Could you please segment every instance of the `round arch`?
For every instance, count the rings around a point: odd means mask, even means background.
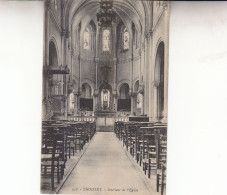
[[[119,98],[122,99],[130,99],[129,92],[129,85],[126,83],[122,83],[124,84],[121,84],[119,91]]]
[[[86,83],[91,87],[91,96],[93,96],[94,92],[94,86],[93,82],[89,79],[83,79],[81,83],[81,87],[82,89],[82,85]]]
[[[155,65],[154,78],[156,90],[156,98],[155,96],[156,102],[156,113],[157,119],[161,120],[164,116],[163,114],[164,110],[164,73],[164,50],[165,46],[163,41],[160,41],[157,48],[155,60]]]
[[[55,56],[56,64],[56,65],[60,65],[59,56],[60,56],[59,53],[58,47],[56,39],[52,36],[49,41],[49,62],[48,66],[49,65],[52,63],[50,62],[51,60],[50,58],[52,54],[53,55]]]
[[[83,83],[81,88],[83,89],[81,89],[82,93],[81,96],[82,98],[86,98],[90,99],[92,96],[92,90],[91,86],[87,83]]]
[[[130,87],[129,83],[131,82],[127,79],[124,79],[120,80],[117,86],[117,91],[119,95],[121,85],[125,83],[127,83]]]
[[[136,92],[140,91],[139,90],[139,80],[136,80],[134,83],[133,91]]]

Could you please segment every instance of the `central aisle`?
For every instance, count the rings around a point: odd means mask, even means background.
[[[118,140],[113,132],[97,132],[81,159],[61,189],[59,193],[61,194],[65,194],[69,193],[74,194],[113,194],[117,195],[122,194],[141,194],[146,195],[151,194],[142,179],[138,172],[133,165],[130,160],[127,156],[121,144]]]

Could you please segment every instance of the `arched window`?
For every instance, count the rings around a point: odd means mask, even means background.
[[[129,34],[126,28],[124,28],[123,39],[123,49],[125,50],[129,49]]]
[[[84,98],[91,98],[91,88],[89,84],[85,83],[82,85],[82,92],[81,97]]]
[[[137,38],[138,34],[134,24],[133,22],[132,24],[133,38],[133,43],[137,49],[138,43],[138,39]]]
[[[107,29],[103,31],[103,51],[110,51],[110,31]]]
[[[129,85],[125,83],[121,85],[123,86],[120,87],[120,92],[119,90],[120,94],[119,95],[120,99],[129,99],[130,98],[129,95]]]
[[[80,97],[80,110],[83,111],[93,111],[93,99],[91,95],[92,90],[90,85],[88,83],[84,83],[82,86],[82,93]]]
[[[54,6],[55,9],[57,10],[58,9],[57,0],[52,0],[52,2]]]
[[[74,93],[70,93],[69,96],[69,109],[71,109],[69,110],[74,109]]]
[[[155,75],[154,75],[156,83],[157,83],[156,90],[157,93],[156,94],[157,109],[156,111],[158,119],[162,119],[164,116],[164,95],[165,97],[164,90],[164,44],[165,43],[161,42],[158,47],[156,55],[155,64]]]
[[[84,49],[87,49],[87,51],[90,47],[90,33],[88,28],[86,28],[84,34]]]
[[[122,84],[119,90],[118,104],[116,105],[118,106],[117,109],[119,111],[131,111],[131,99],[129,95],[129,85],[127,83],[123,83],[125,84]]]

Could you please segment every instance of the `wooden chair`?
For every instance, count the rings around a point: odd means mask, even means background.
[[[160,172],[157,174],[157,192],[159,192],[159,188],[161,188],[161,195],[164,195],[164,191],[166,190],[166,164],[164,163],[162,163]]]
[[[60,141],[65,138],[63,138],[63,134],[59,133],[54,127],[50,127],[45,129],[42,131],[42,145],[41,164],[41,176],[46,177],[50,177],[51,179],[51,187],[53,191],[54,189],[54,182],[55,175],[57,178],[57,182],[59,183],[64,174],[64,168],[63,163],[60,163],[61,155],[63,146],[58,144],[58,141]]]
[[[126,136],[127,134],[126,141],[126,145],[127,151],[129,147],[130,154],[134,157],[136,145],[136,138],[137,124],[135,123],[130,123],[126,125],[127,130],[126,133],[127,131]]]
[[[77,123],[76,124],[76,141],[75,145],[76,143],[76,148],[79,148],[77,149],[82,150],[84,145],[85,145],[86,141],[86,134],[85,123],[79,122]]]
[[[146,176],[146,172],[148,169],[148,176],[150,179],[151,171],[153,168],[155,171],[157,163],[156,162],[156,148],[155,135],[155,131],[154,127],[141,127],[142,131],[142,134],[143,142],[141,150],[140,148],[141,152],[141,157],[143,160],[143,169]]]
[[[71,124],[70,124],[67,129],[66,132],[67,130],[67,149],[69,158],[70,160],[71,155],[71,151],[73,156],[74,156],[76,151],[76,147],[75,142],[76,138],[75,131],[75,127]]]
[[[143,142],[142,133],[142,129],[141,131],[140,127],[144,127],[153,126],[153,123],[145,122],[137,122],[136,125],[135,140],[135,151],[137,163],[140,162],[140,166],[141,166],[142,160],[142,158],[140,154],[141,153],[140,148],[142,148]]]
[[[156,126],[157,143],[158,147],[157,158],[157,182],[156,180],[157,186],[157,192],[159,192],[159,188],[161,187],[161,193],[163,193],[163,191],[165,184],[165,180],[166,176],[165,172],[166,166],[165,167],[167,160],[167,126]]]
[[[122,142],[124,140],[125,128],[125,123],[123,122],[119,122],[119,138]]]

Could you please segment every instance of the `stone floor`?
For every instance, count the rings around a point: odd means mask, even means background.
[[[79,194],[110,195],[132,194],[139,195],[137,194],[146,195],[156,195],[155,188],[154,177],[148,180],[148,178],[142,173],[141,168],[137,165],[135,161],[123,147],[121,142],[118,140],[113,132],[97,132],[94,137],[89,146],[76,166],[67,179],[61,187],[58,193],[63,194]]]

